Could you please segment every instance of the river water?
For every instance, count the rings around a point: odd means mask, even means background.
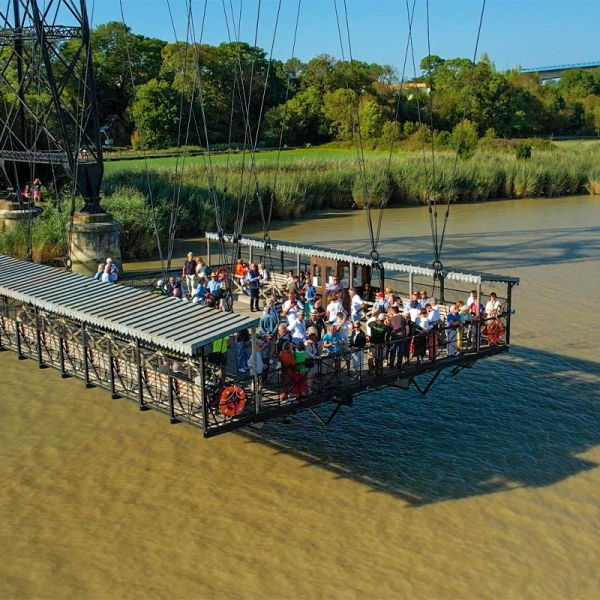
[[[452,207],[442,258],[445,266],[501,273],[522,278],[514,296],[515,314],[511,355],[482,362],[452,379],[443,378],[424,399],[414,391],[379,392],[358,399],[354,408],[344,410],[327,430],[306,414],[296,418],[291,426],[271,422],[259,433],[235,433],[205,441],[193,427],[171,426],[163,415],[139,412],[132,402],[111,399],[107,391],[85,389],[81,380],[62,380],[55,370],[39,371],[31,361],[19,362],[13,353],[0,353],[0,549],[0,598],[483,598],[591,598],[600,595],[600,361],[598,357],[600,254],[600,200],[588,197],[486,203]],[[369,251],[364,212],[318,214],[300,222],[274,224],[272,238]],[[424,208],[386,209],[382,231],[382,253],[411,261],[432,261],[428,216]]]

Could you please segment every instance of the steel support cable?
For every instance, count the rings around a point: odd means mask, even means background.
[[[169,242],[167,262],[167,272],[171,271],[171,263],[177,226],[183,175],[185,164],[185,152],[182,160],[181,171],[179,171],[179,153],[181,146],[181,137],[182,133],[185,92],[185,85],[187,70],[187,57],[192,24],[191,13],[191,1],[187,1],[187,19],[186,42],[183,53],[182,86],[180,105],[180,116],[178,128],[176,165],[175,172],[175,177],[177,184],[173,190],[173,209],[171,214],[169,236]],[[189,106],[184,148],[188,144],[191,125],[191,114],[193,107],[193,95],[194,87],[192,87],[192,95]],[[174,30],[177,39],[170,2],[171,1],[167,0],[169,13]]]
[[[426,0],[426,17],[427,47],[428,53],[427,57],[428,63],[429,101],[431,145],[431,193],[428,194],[427,203],[430,219],[434,258],[434,266],[437,270],[439,263],[438,238],[437,227],[437,203],[435,190],[436,184],[435,155],[435,151],[433,121],[433,80],[431,64],[431,48],[430,21],[429,0]],[[431,200],[433,195],[433,209]],[[426,143],[423,140],[423,149]]]
[[[267,69],[259,113],[254,142],[254,151],[256,151],[258,144],[259,133],[265,104],[267,89],[273,57],[273,53],[281,10],[282,0],[279,0],[278,4],[273,36],[269,56],[269,61]],[[267,226],[262,198],[262,194],[259,188],[258,181],[258,177],[255,166],[256,186],[256,192],[265,239],[267,235]]]
[[[245,219],[249,196],[250,178],[254,175],[257,199],[262,203],[255,157],[255,153],[258,140],[258,134],[266,97],[266,90],[269,81],[270,65],[267,70],[257,126],[256,143],[252,138],[252,130],[250,122],[250,107],[254,75],[254,66],[256,59],[256,50],[257,46],[261,4],[259,0],[255,27],[254,54],[249,88],[247,95],[243,80],[243,68],[238,48],[237,58],[240,80],[240,92],[243,116],[245,125],[244,146],[244,152],[240,177],[240,195],[245,196],[241,212],[239,211],[240,202],[238,198],[238,212],[234,229],[234,242],[232,250],[232,265],[235,258],[237,247]],[[250,173],[244,190],[245,153],[248,144],[250,149]],[[271,49],[271,61],[279,19],[279,10],[278,10]],[[238,25],[238,33],[241,26],[241,2],[240,4],[240,17]],[[279,9],[281,4],[280,0]]]
[[[395,120],[397,124],[400,111],[401,95],[404,85],[409,52],[411,46],[412,36],[412,28],[416,4],[416,0],[413,0],[412,9],[409,9],[408,0],[406,0],[407,13],[408,19],[408,34],[402,70],[400,89],[396,105]],[[377,246],[379,244],[381,232],[385,195],[382,195],[376,234],[375,238]],[[394,147],[395,137],[393,134],[390,146],[390,150],[388,158],[388,162],[386,180],[386,184],[390,186],[392,156]]]
[[[243,70],[239,51],[239,47],[243,2],[240,0],[240,7],[238,17],[238,27],[236,31],[234,12],[232,1],[228,0],[231,13],[232,26],[234,33],[234,40],[238,43],[237,54],[237,61],[238,65],[234,68],[234,74],[232,92],[232,99],[230,119],[229,140],[229,146],[232,141],[233,123],[235,112],[235,104],[238,72],[237,67],[239,66],[240,89],[238,91],[243,118],[246,119],[244,112],[244,108],[246,104],[245,100],[246,96],[243,81]],[[243,178],[245,167],[245,151],[247,136],[247,125],[245,121],[244,126],[244,139],[240,178],[240,185],[236,209],[236,216],[233,228],[233,241],[231,265],[235,262],[237,231],[237,223],[239,222],[240,206],[240,198],[243,188]],[[232,43],[232,38],[231,33],[225,0],[222,0],[222,5],[229,42]],[[229,172],[229,152],[228,154],[226,176],[225,189],[227,191]],[[225,209],[226,193],[225,190],[223,198],[223,210]],[[223,243],[224,262],[228,263]]]
[[[357,159],[363,192],[363,200],[367,217],[367,221],[371,244],[371,253],[374,263],[378,263],[379,259],[375,239],[371,214],[370,202],[366,179],[366,170],[364,152],[360,124],[360,117],[358,108],[358,95],[351,85],[347,75],[346,80],[347,89],[351,89],[357,95],[357,101],[352,105],[355,113],[356,127],[359,142],[356,147]],[[333,0],[341,52],[343,61],[345,62],[345,55],[339,14],[337,4],[337,0]],[[353,62],[346,0],[343,0],[345,11],[346,23],[347,41],[349,49],[350,68]],[[354,120],[353,118],[352,133],[354,139]]]
[[[268,215],[266,219],[262,216],[264,225],[263,226],[264,233],[263,238],[265,243],[264,247],[265,253],[269,258],[271,269],[273,271],[273,266],[272,249],[270,237],[270,226],[277,186],[283,142],[284,127],[286,119],[287,104],[291,87],[291,76],[287,74],[286,90],[284,104],[284,113],[282,117],[278,145],[278,149],[273,182],[273,191],[270,198]],[[298,0],[291,55],[291,60],[295,59],[295,53],[302,0]],[[262,200],[261,202],[261,212],[262,210]]]
[[[266,101],[266,96],[273,58],[273,54],[281,11],[282,0],[279,0],[273,34],[269,55],[269,60],[263,90],[256,128],[255,137],[253,147],[253,151],[251,155],[252,159],[253,171],[255,177],[256,195],[262,222],[265,239],[267,239],[267,225],[265,220],[264,207],[262,197],[262,193],[259,186],[258,173],[255,160],[255,155],[258,144],[259,134]]]
[[[203,129],[207,151],[206,155],[202,154],[202,158],[209,182],[209,199],[212,203],[215,214],[215,222],[217,230],[221,235],[223,232],[223,225],[222,220],[223,210],[220,209],[216,185],[216,180],[211,156],[210,143],[204,101],[202,81],[200,74],[199,46],[202,42],[204,31],[208,0],[205,0],[204,5],[200,36],[199,42],[196,42],[195,31],[195,25],[191,9],[188,14],[188,18],[191,22],[191,28],[192,40],[194,48],[194,81],[193,85],[194,91],[198,86],[198,99],[200,107]],[[220,234],[220,255],[224,262],[225,257],[224,242]],[[201,133],[194,113],[192,110],[196,130],[199,140],[201,140]]]
[[[449,192],[447,197],[447,201],[444,222],[438,250],[438,257],[440,256],[444,240],[450,209],[450,202],[454,186],[456,182],[456,174],[459,155],[458,150],[461,146],[464,133],[464,125],[468,108],[468,104],[472,88],[473,81],[479,44],[486,4],[486,0],[482,0],[482,4],[476,39],[471,68],[463,110],[462,125],[459,132],[458,145],[454,160]]]
[[[279,139],[273,189],[275,190],[278,177],[283,141],[284,127],[286,116],[285,108],[282,118]],[[296,13],[296,19],[292,47],[291,60],[295,59],[295,52],[299,22],[300,12],[302,0],[298,0],[298,7]],[[274,194],[272,194],[269,207],[269,211],[267,221],[267,230],[270,225],[274,201]],[[286,87],[286,91],[284,107],[286,107],[289,97],[291,78],[288,74],[288,79]],[[268,231],[264,233],[268,236]]]
[[[146,150],[142,132],[139,131],[140,135],[147,186],[155,235],[157,243],[157,248],[161,265],[161,271],[164,279],[167,278],[164,259],[160,237],[160,232],[157,220],[157,216],[149,170]],[[131,58],[128,39],[125,33],[125,43],[127,63],[129,68],[129,72],[132,88],[133,102],[137,102],[137,91],[131,63]],[[119,0],[120,11],[122,24],[126,29],[123,6],[123,1]]]
[[[409,11],[408,36],[404,59],[400,86],[400,90],[402,90],[404,85],[406,68],[410,44],[410,40],[412,35],[412,19],[414,16],[415,0],[413,0],[412,16]],[[390,146],[390,151],[388,157],[388,163],[386,173],[386,189],[391,189],[391,166],[395,137],[393,134]],[[380,203],[377,230],[375,236],[376,243],[378,246],[380,238],[383,214],[383,209],[385,205],[386,195],[382,194]],[[398,122],[400,107],[400,102],[401,96],[399,92],[396,105],[395,118],[395,122]]]

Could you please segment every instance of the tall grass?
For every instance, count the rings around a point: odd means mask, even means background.
[[[418,151],[393,155],[391,162],[386,152],[367,152],[364,170],[353,150],[315,149],[283,153],[267,152],[257,154],[254,159],[240,154],[187,158],[186,162],[162,159],[158,162],[149,161],[151,169],[147,170],[144,162],[127,162],[110,165],[105,176],[103,204],[122,225],[121,244],[123,257],[138,258],[156,253],[156,223],[160,237],[164,242],[173,226],[172,215],[176,212],[175,234],[182,237],[200,235],[207,229],[215,228],[215,202],[224,219],[223,225],[227,230],[244,215],[247,220],[259,221],[263,218],[298,219],[307,211],[324,208],[350,208],[363,206],[367,198],[371,204],[378,205],[382,197],[389,205],[417,205],[426,203],[430,198],[453,202],[479,202],[496,199],[600,193],[600,144],[552,145],[535,144],[531,160],[518,160],[509,144],[504,152],[484,146],[472,159],[457,161],[453,152],[437,152],[434,162],[429,154]],[[34,255],[46,262],[64,254],[61,245],[59,214],[49,207],[33,227]],[[25,229],[0,234],[0,252],[22,257],[25,252]],[[262,214],[258,200],[259,194],[262,199]],[[213,184],[216,194],[208,193]]]

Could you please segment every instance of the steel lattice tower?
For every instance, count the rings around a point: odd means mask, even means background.
[[[5,9],[0,9],[0,168],[6,180],[7,188],[6,196],[15,195],[23,184],[33,177],[35,169],[62,167],[86,202],[81,212],[94,214],[105,212],[100,205],[100,190],[103,174],[103,161],[90,41],[90,31],[85,0],[7,0]]]

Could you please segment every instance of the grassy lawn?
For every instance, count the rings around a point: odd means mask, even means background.
[[[319,147],[313,148],[285,150],[281,152],[274,150],[260,151],[255,154],[257,164],[275,164],[279,158],[280,164],[284,164],[304,160],[352,160],[357,158],[357,149],[351,149]],[[105,171],[109,173],[125,169],[139,170],[144,169],[146,165],[150,168],[161,167],[175,167],[178,160],[181,168],[182,156],[178,157],[151,158],[144,160],[142,156],[138,161],[134,159],[119,161],[110,161],[105,163]],[[244,159],[243,153],[233,153],[228,155],[224,154],[218,154],[211,156],[211,164],[220,166],[226,164],[229,159],[229,165],[239,165]],[[189,156],[185,158],[185,165],[203,165],[208,162],[208,156]],[[365,151],[365,154],[371,157],[386,157],[390,153],[386,151]],[[248,152],[245,156],[246,165],[250,159]]]

